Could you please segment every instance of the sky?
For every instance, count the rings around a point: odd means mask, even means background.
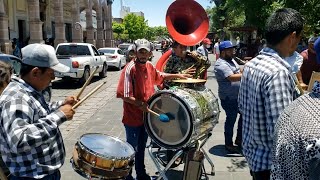
[[[132,12],[136,12],[141,11],[144,13],[146,21],[147,19],[148,21],[148,25],[152,27],[157,26],[165,26],[165,17],[167,9],[174,0],[123,0],[124,7],[125,6],[126,6],[130,7],[130,11]],[[120,17],[120,9],[121,5],[120,4],[120,0],[114,0],[112,7],[112,13],[113,17],[117,18]],[[210,0],[195,0],[206,9],[207,7],[211,7],[214,5],[210,3]]]

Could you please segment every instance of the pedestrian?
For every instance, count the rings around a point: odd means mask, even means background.
[[[56,57],[54,48],[44,44],[32,44],[22,48],[23,62],[21,65],[20,77],[13,77],[10,83],[5,89],[0,97],[0,110],[1,114],[0,119],[0,149],[3,161],[11,173],[9,180],[33,179],[60,180],[60,175],[59,168],[63,165],[65,157],[65,150],[61,133],[58,126],[67,120],[71,120],[75,112],[71,107],[78,101],[73,97],[68,97],[63,101],[55,102],[47,104],[43,96],[42,92],[50,83],[55,78],[54,74],[54,70],[60,72],[67,72],[69,68],[59,63]]]
[[[216,57],[215,56],[216,60],[219,59],[220,53],[219,47],[220,39],[218,38],[216,38],[213,50],[213,54],[214,53]]]
[[[313,71],[318,72],[320,72],[320,64],[317,63],[316,58],[316,53],[314,47],[314,42],[319,38],[317,37],[311,37],[308,41],[308,49],[305,50],[300,53],[301,54],[303,58],[303,62],[301,66],[301,72],[302,73],[298,74],[298,78],[301,83],[301,86],[305,89],[307,89],[311,76]]]
[[[210,40],[211,39],[206,38],[202,40],[202,44],[201,46],[197,48],[197,52],[202,55],[207,57],[207,59],[209,59],[208,54],[208,48],[210,48],[212,43]]]
[[[11,65],[6,63],[7,62],[0,61],[0,95],[1,95],[3,91],[9,83],[11,79],[12,72],[12,68]]]
[[[12,48],[13,50],[12,55],[13,55],[21,59],[21,53],[20,49],[15,42],[12,42]]]
[[[319,113],[320,109],[320,82],[315,80],[311,93],[305,94],[297,99],[286,108],[277,121],[275,128],[275,137],[273,149],[273,155],[271,173],[271,179],[277,180],[288,179],[319,179],[320,175],[319,169],[320,167],[320,153],[318,150],[320,147],[320,138],[319,129],[320,125],[319,121],[320,117]],[[319,47],[316,53],[320,55],[320,47]],[[320,39],[317,43],[320,45]],[[320,60],[320,56],[317,59]]]
[[[127,53],[126,54],[126,63],[128,63],[132,60],[135,59],[135,45],[133,44],[129,46],[128,49]]]
[[[150,51],[151,47],[150,42],[144,39],[139,39],[135,41],[136,51],[136,58],[128,63],[121,74],[117,90],[117,97],[123,99],[123,117],[122,121],[125,127],[127,142],[133,146],[136,151],[135,156],[135,168],[137,176],[137,180],[150,180],[150,176],[146,172],[144,162],[144,157],[147,138],[148,137],[144,127],[143,116],[143,112],[149,112],[147,101],[155,92],[154,85],[159,85],[163,83],[163,80],[177,78],[185,79],[191,76],[190,75],[184,74],[169,74],[158,72],[148,59],[151,55]],[[129,180],[133,179],[131,172],[126,179]]]
[[[267,47],[261,50],[258,56],[246,63],[242,74],[238,99],[239,109],[243,119],[242,138],[243,153],[248,163],[252,175],[255,180],[262,180],[269,179],[272,162],[272,156],[271,152],[274,139],[274,126],[280,114],[298,95],[295,86],[294,78],[292,77],[290,65],[284,59],[293,55],[301,38],[301,33],[303,29],[303,19],[299,12],[290,8],[282,8],[274,12],[267,20],[265,31]]]
[[[237,132],[235,143],[239,147],[234,146],[233,139],[233,133],[234,125],[237,119],[239,110],[238,109],[238,94],[240,85],[241,75],[241,71],[239,66],[234,59],[235,46],[233,45],[231,41],[222,41],[219,45],[220,54],[220,58],[216,62],[214,67],[214,71],[218,84],[218,95],[221,102],[221,106],[225,111],[226,115],[226,119],[224,127],[225,145],[226,150],[232,153],[239,152],[241,146],[242,138],[242,117],[243,116],[239,115]]]

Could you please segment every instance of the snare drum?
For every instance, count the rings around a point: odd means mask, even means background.
[[[161,122],[158,117],[149,113],[145,113],[145,126],[148,134],[156,144],[167,149],[178,149],[189,145],[200,139],[202,137],[207,136],[218,122],[220,112],[218,100],[211,90],[203,86],[198,86],[191,89],[179,87],[174,89],[158,91],[148,100],[149,108],[158,113],[169,113],[172,119],[168,122]]]
[[[71,162],[73,163],[73,168],[81,175],[88,177],[96,177],[104,179],[118,179],[125,178],[129,173],[133,165],[134,157],[134,151],[133,147],[129,144],[115,137],[110,136],[96,133],[86,134],[82,135],[76,144],[73,153],[73,157]]]

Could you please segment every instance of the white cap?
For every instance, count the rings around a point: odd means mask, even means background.
[[[69,67],[62,64],[57,59],[55,51],[53,47],[45,44],[30,44],[23,48],[22,49],[22,63],[25,64],[38,67],[45,67],[50,68],[58,72],[62,72],[62,73],[71,71]]]

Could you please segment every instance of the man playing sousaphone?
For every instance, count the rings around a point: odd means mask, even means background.
[[[193,79],[205,79],[206,74],[206,70],[210,67],[211,64],[207,57],[200,54],[195,51],[192,52],[186,51],[187,47],[175,41],[172,46],[172,54],[166,64],[164,68],[164,72],[168,73],[172,73],[189,74],[193,75]],[[174,82],[165,82],[165,86],[166,88],[174,86],[178,86],[180,83],[178,84]]]

